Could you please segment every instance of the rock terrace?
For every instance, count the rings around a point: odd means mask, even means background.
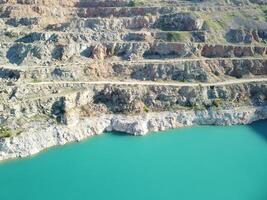
[[[39,129],[45,130],[42,126],[68,127],[77,121],[88,120],[103,116],[140,116],[158,113],[198,112],[202,111],[213,112],[242,108],[253,109],[267,106],[267,0],[193,0],[189,1],[169,0],[28,0],[0,0],[0,102],[0,141],[0,148],[11,150],[4,145],[8,141],[28,133],[33,124],[39,124]],[[91,128],[91,132],[101,132]]]

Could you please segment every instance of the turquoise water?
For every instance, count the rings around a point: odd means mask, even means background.
[[[103,200],[109,199],[114,200],[196,200],[267,200],[267,122],[262,121],[249,126],[219,127],[204,127],[186,128],[165,132],[169,134],[154,134],[144,137],[136,137],[119,134],[108,134],[95,137],[83,142],[49,150],[33,158],[7,162],[0,164],[0,200],[78,200],[82,199]]]

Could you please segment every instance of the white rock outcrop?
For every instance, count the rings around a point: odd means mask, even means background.
[[[80,119],[74,121],[67,126],[66,125],[50,124],[44,122],[40,123],[32,123],[27,125],[27,131],[15,137],[0,139],[0,160],[12,159],[22,157],[30,156],[36,154],[45,149],[53,146],[62,145],[71,142],[80,141],[89,137],[111,131],[117,131],[139,136],[147,134],[151,132],[160,131],[176,128],[195,125],[224,125],[247,124],[251,123],[257,120],[266,119],[267,117],[267,106],[263,107],[244,107],[228,110],[217,110],[209,111],[205,110],[201,111],[188,111],[151,113],[133,116],[117,115],[104,115],[96,117]]]

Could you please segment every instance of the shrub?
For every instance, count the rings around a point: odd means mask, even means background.
[[[146,5],[144,4],[146,3],[141,0],[133,0],[129,2],[128,6],[130,7],[134,7]]]
[[[167,33],[167,41],[174,42],[182,40],[181,39],[181,35],[178,33],[171,32]]]
[[[219,98],[218,98],[214,100],[213,103],[214,106],[219,107],[222,105],[222,100]]]
[[[149,109],[145,104],[143,108],[144,112],[148,113],[146,112],[149,112]]]
[[[12,135],[11,129],[1,126],[0,127],[0,138],[2,138],[11,137]]]

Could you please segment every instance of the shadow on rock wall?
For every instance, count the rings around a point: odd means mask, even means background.
[[[262,120],[257,122],[256,122],[249,125],[249,127],[255,131],[255,133],[256,133],[262,137],[262,138],[266,140],[267,143],[267,120]]]

